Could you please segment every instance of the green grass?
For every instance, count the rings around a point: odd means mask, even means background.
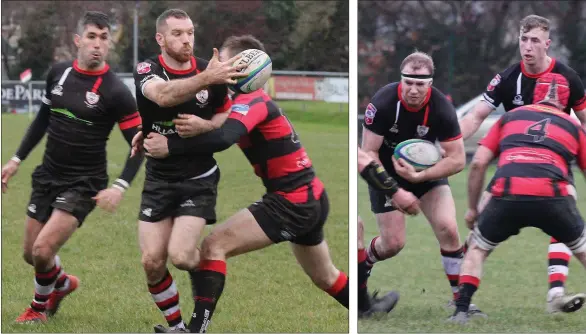
[[[21,166],[19,173],[10,183],[9,191],[2,197],[2,332],[152,332],[152,325],[165,322],[148,292],[141,264],[137,236],[137,217],[144,175],[144,167],[125,197],[117,213],[111,215],[96,209],[59,253],[66,270],[81,277],[81,288],[65,300],[59,314],[46,325],[16,325],[13,321],[29,304],[33,295],[33,269],[22,261],[22,243],[25,212],[30,193],[30,174],[40,161],[44,148],[44,140]],[[210,328],[210,332],[348,332],[348,312],[328,295],[314,286],[298,265],[287,244],[281,244],[228,260],[228,273],[226,286]],[[310,112],[298,116],[294,124],[313,162],[319,176],[326,185],[331,203],[331,210],[325,232],[334,262],[341,270],[348,272],[348,138],[347,122],[339,125],[314,120],[329,117],[327,112],[322,116]],[[220,222],[261,197],[264,192],[261,181],[254,176],[252,168],[236,146],[216,155],[222,172],[217,209]],[[2,115],[2,163],[6,162],[15,151],[29,123],[26,115]],[[111,179],[118,177],[129,149],[116,128],[108,144],[109,171]],[[189,318],[193,305],[188,274],[169,266],[179,288],[183,316]],[[283,103],[283,107],[295,106],[300,103]]]
[[[488,319],[474,319],[465,327],[442,323],[452,313],[443,307],[451,297],[451,292],[441,264],[438,245],[430,227],[422,214],[406,221],[407,237],[406,246],[397,257],[376,264],[369,280],[369,289],[398,290],[401,295],[397,308],[380,319],[359,320],[359,332],[550,332],[584,332],[586,328],[585,309],[572,314],[550,315],[545,313],[547,288],[547,249],[550,238],[537,229],[529,227],[500,245],[487,260],[483,277],[473,302],[489,315]],[[467,204],[466,182],[467,174],[466,170],[450,179],[457,209],[459,228],[461,239],[465,238],[467,231],[463,219]],[[365,239],[368,243],[379,231],[370,208],[367,186],[360,181],[358,199],[358,210],[365,222]],[[566,286],[569,291],[586,291],[585,270],[575,258],[570,263],[570,272]],[[586,188],[583,177],[577,177],[578,194],[582,194],[578,204],[582,214],[586,213]]]

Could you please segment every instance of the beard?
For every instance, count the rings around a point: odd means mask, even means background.
[[[193,54],[193,52],[192,48],[187,48],[183,47],[178,51],[177,52],[168,47],[166,43],[165,44],[165,50],[170,57],[177,61],[181,63],[184,63],[189,62]]]

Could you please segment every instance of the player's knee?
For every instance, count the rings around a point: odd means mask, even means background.
[[[166,260],[163,258],[155,256],[148,254],[143,254],[141,259],[142,265],[149,281],[157,281],[157,279],[165,273],[166,269]]]
[[[175,267],[181,270],[185,270],[187,271],[196,269],[199,264],[200,257],[199,250],[196,250],[192,252],[188,252],[183,250],[170,251],[169,256],[172,263]]]
[[[222,258],[226,256],[226,251],[222,245],[221,239],[212,233],[205,238],[202,243],[201,248],[201,257],[207,259],[211,259]]]
[[[458,248],[460,243],[459,239],[459,235],[457,227],[457,223],[451,219],[444,219],[446,220],[441,220],[437,223],[436,227],[436,231],[438,239],[442,248],[447,249]]]
[[[382,241],[383,241],[383,245],[382,249],[377,248],[377,252],[381,260],[387,259],[392,257],[396,255],[401,252],[401,251],[405,246],[405,240],[404,236],[394,235],[381,235]]]
[[[51,261],[54,257],[53,251],[51,246],[45,243],[41,243],[35,242],[32,248],[32,256],[30,264],[35,264],[35,266],[39,266],[43,267]],[[25,260],[27,260],[26,256],[25,252]]]
[[[23,254],[23,258],[27,264],[28,263],[29,265],[33,265],[33,256],[31,251],[24,251]]]

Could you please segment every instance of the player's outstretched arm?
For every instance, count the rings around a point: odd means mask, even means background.
[[[363,128],[362,137],[361,150],[366,154],[374,159],[378,163],[380,164],[380,160],[378,156],[378,152],[383,143],[384,136],[379,135],[365,127]]]
[[[488,147],[480,145],[478,148],[469,167],[468,184],[468,213],[466,214],[468,227],[472,228],[478,214],[478,209],[480,200],[484,185],[486,171],[490,161],[494,158],[494,154]]]
[[[35,118],[29,127],[16,153],[6,165],[2,169],[1,181],[2,183],[2,191],[5,192],[9,181],[17,172],[21,161],[25,160],[33,149],[41,140],[45,134],[49,124],[50,110],[50,106],[42,102],[40,109]]]
[[[464,141],[467,139],[477,131],[482,123],[494,109],[493,107],[483,100],[481,100],[475,105],[473,110],[466,115],[460,122],[460,126]]]
[[[224,124],[218,129],[194,137],[186,138],[181,138],[173,137],[169,139],[168,144],[169,152],[171,155],[175,155],[195,153],[205,154],[219,152],[225,150],[237,142],[244,135],[248,133],[246,126],[238,120],[230,118],[228,118]],[[180,125],[177,125],[177,129],[180,130]]]
[[[245,68],[248,64],[241,64],[237,66],[233,66],[234,62],[242,56],[238,55],[222,63],[218,57],[218,50],[214,48],[214,54],[206,69],[197,75],[187,78],[166,81],[160,78],[150,80],[142,86],[142,92],[145,97],[156,103],[161,107],[171,107],[185,102],[195,97],[196,94],[208,86],[216,84],[235,84],[237,78],[246,77],[246,73],[239,71]]]

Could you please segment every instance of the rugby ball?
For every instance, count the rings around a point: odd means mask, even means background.
[[[249,74],[245,77],[239,78],[236,84],[229,87],[232,91],[242,93],[250,93],[262,88],[269,79],[272,72],[272,62],[270,57],[263,51],[256,49],[249,49],[241,52],[240,55],[243,56],[232,65],[237,66],[244,63],[248,65],[241,71]]]
[[[420,139],[410,139],[400,143],[395,147],[394,154],[396,159],[402,158],[409,164],[411,165],[418,171],[424,170],[434,165],[442,159],[442,154],[435,144],[429,141]]]

